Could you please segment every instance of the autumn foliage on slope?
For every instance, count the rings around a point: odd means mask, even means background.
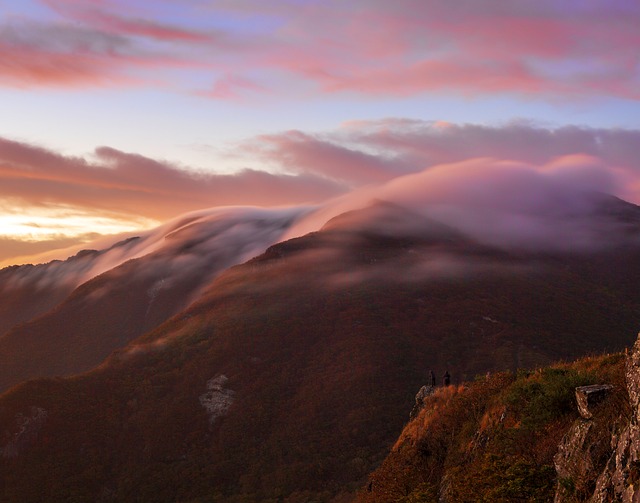
[[[612,430],[630,414],[624,379],[624,359],[622,353],[608,356],[586,358],[571,364],[564,364],[520,373],[497,373],[463,385],[440,389],[426,400],[425,405],[417,417],[408,423],[388,456],[358,495],[358,502],[436,502],[441,501],[472,502],[547,502],[553,500],[557,483],[553,460],[562,438],[578,415],[575,399],[575,387],[598,383],[614,384],[613,392],[596,411],[596,425]],[[572,481],[576,501],[582,501],[594,492],[595,478],[588,480]],[[591,456],[602,469],[612,453],[609,442],[595,443]]]

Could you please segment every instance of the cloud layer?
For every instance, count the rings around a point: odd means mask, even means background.
[[[616,232],[625,225],[604,217],[601,209],[607,200],[604,195],[611,192],[616,183],[615,178],[607,169],[568,159],[539,166],[487,158],[476,158],[456,163],[438,165],[419,172],[398,177],[380,186],[360,188],[323,206],[292,229],[289,235],[293,236],[316,230],[331,218],[352,210],[364,208],[379,200],[391,202],[460,231],[481,243],[494,246],[530,250],[581,250],[619,244]],[[603,241],[604,235],[613,237],[610,241]]]
[[[640,200],[640,131],[592,129],[577,126],[548,129],[521,122],[495,127],[397,119],[350,122],[335,130],[316,134],[294,131],[258,136],[240,143],[230,154],[246,162],[247,169],[233,174],[214,174],[189,171],[180,166],[107,147],[98,147],[90,157],[68,157],[37,146],[0,138],[0,203],[14,213],[35,208],[66,212],[69,219],[73,214],[138,226],[151,221],[163,221],[183,213],[209,207],[240,205],[276,206],[319,205],[334,199],[305,230],[315,230],[333,215],[380,197],[417,207],[422,200],[446,219],[455,213],[451,205],[491,220],[490,213],[505,216],[503,229],[516,228],[532,216],[568,216],[582,204],[577,194],[596,192],[609,193],[638,204]],[[87,229],[87,233],[107,234],[106,227]],[[62,232],[50,238],[57,242],[67,242]],[[5,248],[15,250],[18,242]],[[271,172],[262,171],[269,164]],[[527,224],[545,226],[542,222]]]
[[[634,100],[640,98],[638,67],[640,8],[637,2],[601,0],[581,2],[477,0],[460,5],[442,0],[352,0],[264,1],[252,0],[167,1],[160,4],[143,0],[124,3],[113,1],[40,0],[49,13],[47,20],[13,19],[0,26],[0,84],[22,87],[136,85],[162,82],[164,69],[204,70],[211,86],[198,92],[219,99],[235,99],[250,93],[290,93],[292,89],[310,89],[318,93],[355,93],[376,96],[410,96],[430,92],[478,95],[510,93],[521,96],[589,97],[612,96]]]
[[[246,170],[232,175],[224,175],[189,172],[181,167],[148,158],[141,155],[122,152],[108,147],[97,148],[91,159],[64,156],[39,147],[6,139],[0,139],[0,198],[18,199],[31,205],[48,204],[65,204],[105,211],[116,211],[164,220],[186,211],[214,206],[241,204],[271,205],[302,203],[321,200],[340,192],[339,184],[311,175],[275,175],[262,171]]]
[[[440,165],[480,159],[518,163],[539,167],[549,172],[562,170],[567,178],[572,171],[581,175],[572,177],[572,183],[580,186],[583,174],[598,179],[602,192],[609,192],[634,202],[640,202],[640,131],[592,128],[573,126],[549,129],[522,122],[517,122],[498,127],[398,119],[388,119],[377,121],[356,121],[344,124],[339,130],[313,135],[299,131],[290,131],[272,135],[259,136],[242,145],[242,150],[248,153],[247,162],[252,158],[271,164],[291,173],[311,175],[341,182],[354,187],[391,180],[399,176],[422,171]]]
[[[69,157],[32,145],[0,138],[0,207],[7,218],[12,214],[20,217],[21,231],[17,236],[13,224],[0,225],[0,238],[4,243],[0,257],[0,264],[9,265],[14,257],[32,255],[45,249],[86,242],[99,236],[137,227],[147,227],[189,211],[212,207],[235,205],[249,205],[270,206],[317,203],[345,191],[345,187],[338,182],[310,174],[275,174],[249,169],[233,174],[194,173],[183,167],[101,146],[89,157]],[[24,227],[31,227],[33,232],[25,234]],[[85,229],[78,229],[80,220]]]

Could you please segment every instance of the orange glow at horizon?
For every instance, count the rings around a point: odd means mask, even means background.
[[[25,207],[6,207],[2,208],[4,214],[0,215],[0,237],[22,241],[31,242],[46,241],[62,237],[77,238],[84,236],[97,236],[109,234],[117,234],[141,229],[145,229],[158,225],[158,221],[140,216],[122,215],[111,212],[99,212],[71,206],[39,207],[35,206]]]
[[[0,252],[0,268],[27,263],[40,263],[55,259],[65,259],[87,244],[106,237],[141,231],[157,226],[160,222],[149,218],[114,212],[90,209],[69,205],[57,205],[45,206],[25,205],[9,200],[0,200],[0,238],[3,248]]]

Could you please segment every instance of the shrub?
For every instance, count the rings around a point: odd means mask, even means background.
[[[559,418],[576,411],[575,387],[597,383],[597,379],[592,373],[576,371],[572,369],[556,368],[547,368],[532,374],[526,378],[518,380],[510,389],[505,400],[515,414],[519,416],[523,427],[531,430],[535,430]]]

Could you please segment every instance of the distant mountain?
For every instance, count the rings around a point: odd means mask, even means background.
[[[139,238],[132,238],[103,251],[84,251],[67,260],[36,266],[13,267],[2,270],[0,321],[9,328],[0,338],[0,391],[29,378],[72,374],[92,369],[111,353],[183,309],[197,296],[199,290],[220,272],[261,252],[278,240],[300,213],[294,211],[264,210],[235,208],[224,211],[191,213]]]
[[[133,238],[117,243],[104,251],[84,250],[64,261],[54,261],[46,264],[14,266],[0,269],[0,336],[15,325],[26,322],[50,310],[67,297],[78,285],[97,274],[97,270],[104,259],[111,260],[113,255],[125,257],[130,253],[134,243],[140,238]]]
[[[601,198],[588,217],[598,224],[589,230],[589,246],[497,247],[400,206],[382,203],[334,218],[322,230],[269,247],[262,255],[232,267],[208,283],[200,282],[198,298],[191,306],[111,355],[101,366],[79,377],[26,382],[0,396],[0,496],[3,501],[40,501],[42,493],[57,501],[310,501],[352,496],[386,455],[405,422],[416,393],[432,368],[439,376],[448,369],[455,384],[490,371],[537,367],[581,355],[620,350],[631,343],[640,318],[640,299],[635,292],[640,279],[640,208],[612,198]],[[132,295],[117,306],[150,304],[149,297],[133,291],[157,283],[134,280],[144,269],[147,257],[84,285],[67,302],[69,316],[85,302],[103,309],[101,323],[120,322],[112,300],[99,304],[101,288],[117,299]],[[583,232],[584,219],[576,219],[576,236]],[[187,270],[176,265],[174,279]],[[182,253],[191,249],[179,240]],[[130,286],[118,289],[115,280]]]

